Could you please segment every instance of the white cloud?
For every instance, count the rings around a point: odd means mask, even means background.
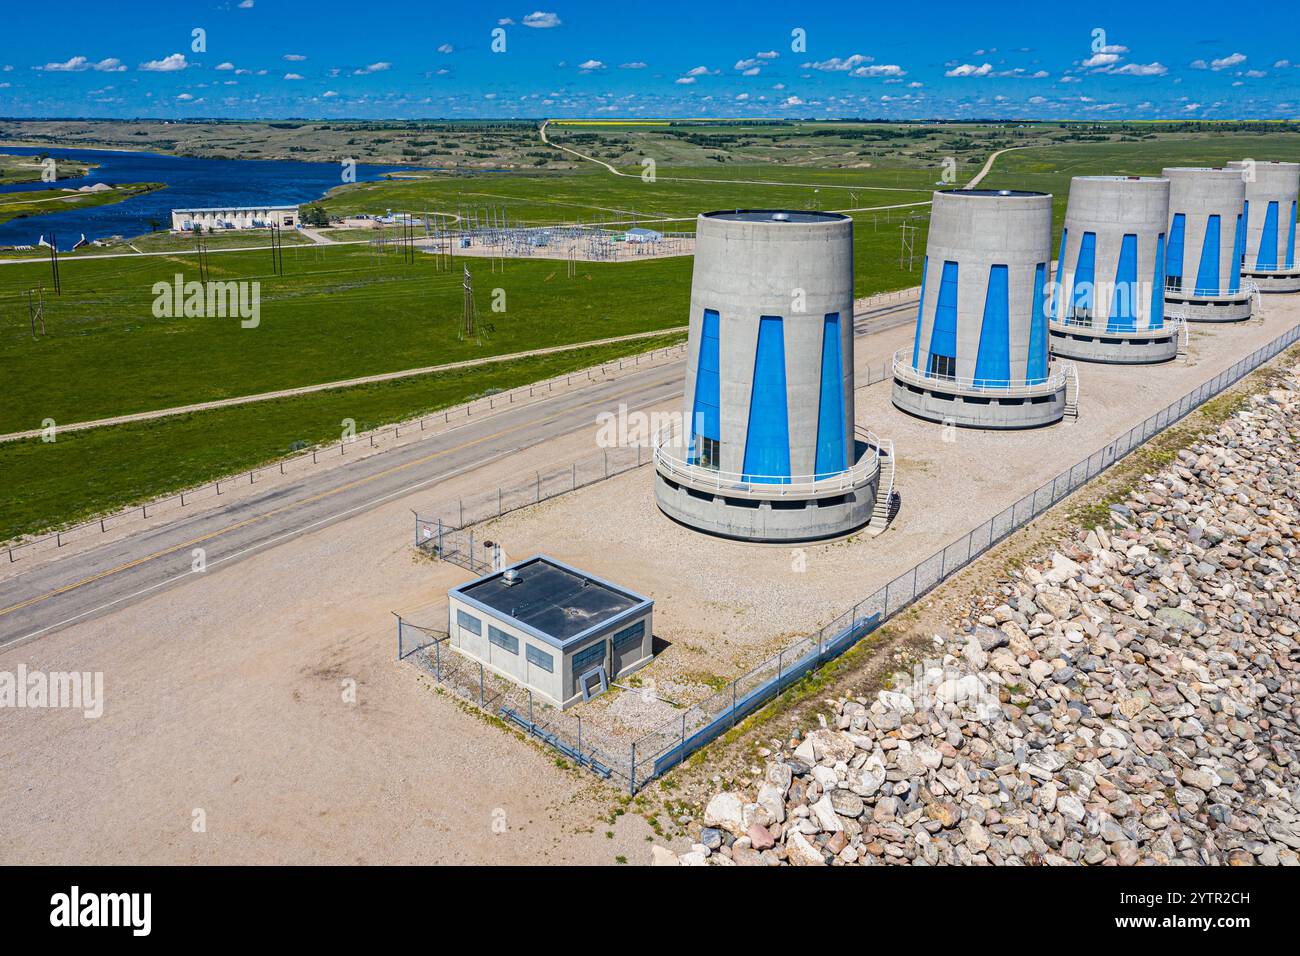
[[[945,77],[966,77],[970,76],[983,77],[988,75],[994,71],[992,65],[986,62],[979,66],[971,64],[961,64],[945,72]]]
[[[1273,65],[1274,68],[1281,69],[1289,68],[1292,65],[1290,60],[1286,59],[1277,60]]]
[[[242,0],[238,5],[238,9],[250,9],[254,8],[254,0]]]
[[[180,101],[188,101],[194,98],[191,94],[186,92],[187,93],[181,93],[175,98]]]
[[[854,54],[845,58],[833,57],[826,60],[801,64],[801,68],[806,69],[810,68],[826,72],[844,72],[875,61],[873,56],[859,54]]]
[[[1118,62],[1120,58],[1117,53],[1105,52],[1098,52],[1091,57],[1080,64],[1084,69],[1092,69],[1112,65]]]
[[[641,61],[632,61],[620,65],[620,69],[638,70],[646,68],[647,64]]]
[[[1266,71],[1253,69],[1245,72],[1244,75],[1249,78],[1262,78],[1267,75]]]
[[[1223,58],[1213,60],[1210,65],[1211,70],[1218,71],[1241,64],[1247,60],[1248,57],[1238,52],[1235,52]]]
[[[523,18],[522,22],[524,26],[540,29],[547,29],[559,26],[562,22],[556,13],[537,11],[529,14]]]
[[[789,107],[805,105],[804,101],[797,96],[789,96],[782,104]]]
[[[685,75],[689,77],[704,75],[716,75],[717,71],[710,71],[708,67],[702,65],[691,69]]]
[[[745,102],[750,98],[750,94],[746,93],[740,93],[734,98],[738,102]]]
[[[290,72],[285,74],[284,79],[292,81],[302,80],[303,76],[299,74]]]
[[[189,65],[184,54],[180,53],[174,53],[162,59],[149,61],[140,65],[140,70],[159,72],[171,72],[185,70]]]
[[[328,98],[333,98],[339,95],[337,91],[331,90],[326,90],[322,95],[323,97]]]
[[[453,45],[449,43],[444,43],[437,48],[437,52],[444,54],[450,54],[455,51]]]
[[[1162,76],[1168,73],[1168,68],[1159,62],[1155,62],[1148,64],[1127,63],[1109,72],[1119,75],[1146,76]]]
[[[307,56],[300,54],[286,54],[282,57],[285,61],[294,62],[301,62],[306,60]]]
[[[779,53],[775,51],[766,51],[764,52],[760,52],[756,54],[757,58],[762,59],[774,59],[779,58]]]
[[[684,76],[675,80],[675,83],[681,85],[688,85],[696,83],[696,78],[693,76]]]
[[[386,61],[380,61],[359,69],[353,70],[353,75],[363,75],[386,71],[391,68],[391,63]]]
[[[61,72],[80,72],[88,70],[93,70],[101,72],[121,72],[127,69],[117,58],[107,58],[97,62],[90,61],[86,56],[75,56],[61,63],[53,62],[32,68],[38,71]],[[5,72],[11,71],[13,67],[6,67]]]
[[[906,71],[896,64],[874,64],[853,69],[851,75],[859,77],[901,77],[906,75]]]
[[[607,68],[604,62],[594,59],[589,59],[579,65],[579,70],[585,73],[604,70]]]
[[[235,70],[234,64],[228,61],[226,61],[214,68],[218,71],[228,71]]]

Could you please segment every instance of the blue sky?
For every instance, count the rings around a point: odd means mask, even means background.
[[[528,6],[480,2],[367,5],[350,0],[232,0],[210,3],[61,0],[53,17],[45,4],[7,2],[0,39],[0,116],[425,118],[528,117],[776,117],[1206,119],[1300,118],[1300,18],[1271,3],[1267,19],[1239,15],[1240,7],[1217,0],[1152,3],[852,3],[565,2]]]

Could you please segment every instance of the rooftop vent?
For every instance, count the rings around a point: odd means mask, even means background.
[[[771,218],[775,221],[788,221],[789,217],[788,213],[780,212],[775,212]]]
[[[517,569],[511,568],[504,571],[502,578],[504,586],[513,586],[519,583],[521,579]]]

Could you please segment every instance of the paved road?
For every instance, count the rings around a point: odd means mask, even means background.
[[[193,549],[204,548],[208,573],[304,532],[315,530],[545,442],[594,425],[597,412],[626,403],[631,411],[660,403],[681,395],[685,363],[678,361],[564,393],[544,401],[504,411],[411,445],[398,447],[342,467],[312,474],[223,508],[181,518],[171,523],[70,557],[47,563],[0,583],[0,647],[32,639],[117,608],[164,589],[182,585],[190,577]],[[875,308],[859,314],[854,333],[859,336],[913,322],[914,302]]]

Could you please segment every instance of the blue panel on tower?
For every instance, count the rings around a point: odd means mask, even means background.
[[[1094,306],[1095,268],[1095,255],[1096,237],[1094,232],[1085,232],[1082,238],[1074,278],[1073,309],[1068,317],[1069,321],[1079,321],[1078,315],[1081,311],[1090,313]]]
[[[1185,215],[1180,213],[1173,217],[1167,245],[1166,276],[1181,278],[1184,274],[1184,253]]]
[[[1064,321],[1066,317],[1064,314],[1066,307],[1063,301],[1062,289],[1060,285],[1060,273],[1064,271],[1064,258],[1067,245],[1068,229],[1063,228],[1058,254],[1058,280],[1053,289],[1053,300],[1051,306],[1053,320],[1060,322]]]
[[[1261,243],[1257,254],[1256,269],[1273,271],[1277,269],[1278,233],[1279,203],[1271,200],[1268,205],[1262,233]]]
[[[841,342],[840,317],[837,312],[825,316],[824,321],[815,473],[819,476],[839,473],[847,467],[845,450],[844,383]]]
[[[1229,275],[1229,293],[1236,293],[1240,288],[1242,267],[1246,252],[1246,218],[1238,214],[1236,221],[1236,229]],[[1245,206],[1248,216],[1249,203],[1247,202]]]
[[[1049,357],[1047,302],[1047,263],[1039,263],[1036,267],[1033,292],[1029,345],[1026,368],[1026,384],[1037,384],[1046,380]]]
[[[919,349],[924,311],[926,283],[928,271],[928,255],[923,258],[923,272],[914,341],[913,364],[913,369],[919,369]]]
[[[1218,296],[1220,289],[1220,273],[1219,269],[1220,249],[1220,215],[1212,215],[1208,217],[1194,293],[1198,296]]]
[[[989,275],[974,378],[989,385],[1004,386],[1010,382],[1009,347],[1009,315],[1008,266],[999,264],[991,266]]]
[[[1108,321],[1107,332],[1136,331],[1137,293],[1137,252],[1138,238],[1136,234],[1127,234],[1123,236],[1112,296],[1110,315]]]
[[[1289,221],[1289,229],[1285,268],[1289,270],[1293,268],[1295,264],[1296,231],[1297,223],[1297,202],[1293,201]]]
[[[783,321],[781,317],[763,316],[760,318],[743,467],[745,480],[757,483],[787,483],[790,475],[790,462]]]
[[[702,330],[697,369],[694,403],[691,424],[691,438],[688,448],[688,459],[692,464],[697,462],[697,436],[720,441],[719,334],[719,315],[717,311],[706,309],[703,316]]]
[[[942,272],[941,283],[928,352],[932,355],[937,355],[956,358],[956,334],[959,267],[956,261],[945,261]]]
[[[1160,234],[1157,241],[1155,268],[1153,276],[1149,328],[1156,329],[1163,327],[1164,300],[1163,289],[1165,274],[1166,238],[1164,234]]]

